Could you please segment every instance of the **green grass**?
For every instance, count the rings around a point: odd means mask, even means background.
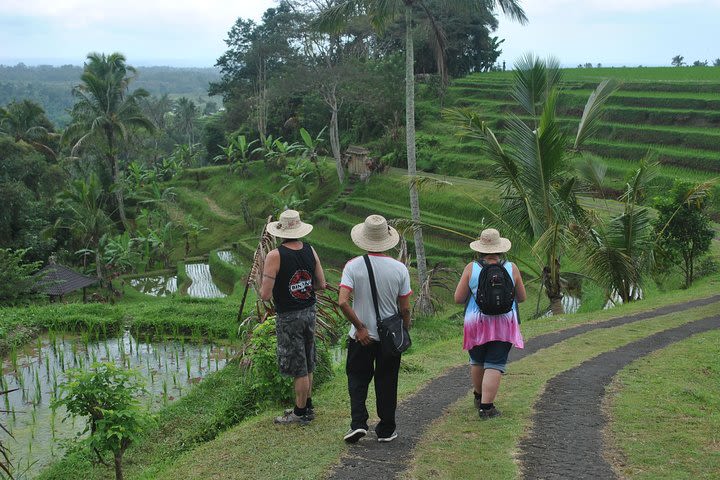
[[[511,364],[507,375],[503,381],[496,401],[505,415],[491,422],[481,422],[473,405],[470,393],[451,407],[446,415],[432,425],[417,448],[412,468],[408,476],[415,479],[434,478],[472,478],[475,472],[493,472],[493,479],[514,479],[519,477],[515,458],[518,442],[530,425],[533,404],[542,392],[544,384],[554,376],[600,354],[657,332],[711,315],[717,311],[717,304],[685,311],[682,316],[673,314],[618,327],[600,330],[577,336]]]
[[[624,478],[651,479],[675,479],[716,478],[720,468],[720,392],[717,387],[720,383],[720,331],[716,330],[697,335],[634,362],[622,370],[608,389],[609,398],[606,405],[611,416],[610,430],[614,449],[619,453],[619,461],[614,462]]]

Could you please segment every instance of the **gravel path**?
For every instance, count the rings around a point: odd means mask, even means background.
[[[396,418],[399,436],[394,442],[382,444],[376,442],[372,432],[358,443],[350,446],[348,452],[327,476],[331,479],[352,479],[365,480],[369,478],[386,479],[395,478],[407,468],[415,447],[428,426],[443,414],[446,408],[468,393],[470,389],[467,365],[451,368],[447,373],[436,378],[416,393],[403,401],[398,407]],[[608,328],[711,304],[720,301],[720,294],[716,296],[668,306],[595,324],[583,324],[560,331],[538,336],[528,340],[524,350],[512,349],[510,361],[519,359],[572,337],[595,329]]]
[[[657,333],[600,355],[555,377],[549,381],[543,394],[535,405],[535,413],[533,417],[533,432],[520,443],[522,471],[525,479],[609,479],[617,477],[603,456],[603,446],[602,433],[606,420],[600,408],[606,387],[618,371],[633,361],[697,333],[720,328],[720,314]]]

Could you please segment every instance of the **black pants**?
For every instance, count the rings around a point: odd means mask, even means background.
[[[373,341],[369,346],[363,346],[354,339],[348,339],[348,353],[346,367],[346,373],[348,377],[348,388],[351,404],[351,429],[368,429],[367,421],[369,417],[366,405],[367,394],[370,381],[374,378],[377,413],[380,421],[374,429],[378,437],[389,437],[396,429],[395,416],[397,401],[397,392],[400,357],[387,357],[382,355],[379,342]]]

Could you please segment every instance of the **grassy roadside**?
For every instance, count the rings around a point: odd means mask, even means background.
[[[606,406],[612,418],[606,437],[619,455],[612,456],[617,471],[624,478],[650,479],[717,478],[720,470],[720,391],[717,387],[720,383],[720,330],[699,334],[633,362],[621,371],[609,387]]]
[[[453,405],[445,416],[437,421],[424,436],[419,446],[407,477],[415,479],[430,478],[471,478],[478,472],[493,472],[493,478],[504,479],[518,478],[518,466],[515,461],[516,447],[520,439],[530,424],[532,406],[541,393],[546,382],[558,374],[580,364],[587,359],[652,334],[716,313],[719,305],[715,304],[690,310],[681,315],[673,314],[633,323],[628,325],[586,333],[560,343],[552,348],[541,351],[512,364],[498,396],[498,402],[502,407],[505,416],[490,423],[482,423],[477,417],[470,394]]]

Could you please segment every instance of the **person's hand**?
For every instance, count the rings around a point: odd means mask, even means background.
[[[362,344],[360,345],[366,346],[370,344],[372,340],[367,329],[363,324],[361,329],[356,327],[355,340]]]

